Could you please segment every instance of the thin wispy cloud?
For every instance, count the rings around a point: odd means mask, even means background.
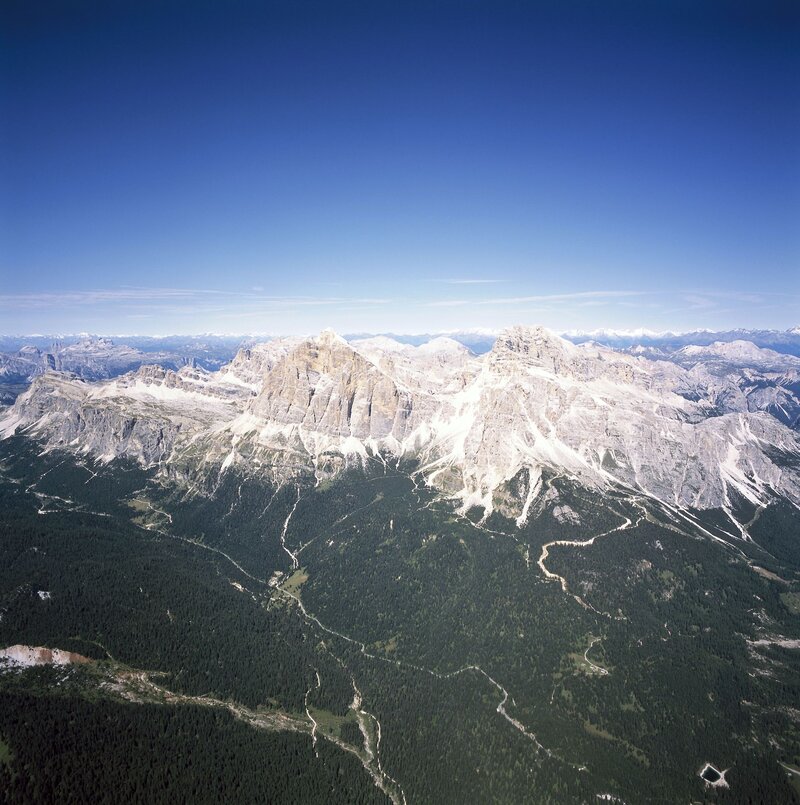
[[[692,295],[684,295],[684,300],[690,309],[706,309],[715,307],[718,303],[714,300],[704,296]]]
[[[579,302],[583,300],[608,300],[646,295],[646,292],[638,291],[605,291],[601,290],[558,294],[534,295],[525,295],[509,297],[498,297],[486,299],[468,300],[459,299],[455,300],[436,300],[427,304],[432,307],[446,307],[468,305],[479,305],[483,306],[498,305],[513,305],[545,302],[550,303]]]
[[[793,299],[797,295],[768,292],[748,293],[742,292],[714,291],[692,291],[690,292],[682,292],[682,301],[692,310],[709,310],[714,309],[718,312],[730,312],[729,307],[724,311],[717,309],[723,304],[728,306],[733,302],[749,306],[757,306],[762,307],[766,305],[770,298]]]
[[[646,295],[641,291],[609,291],[601,290],[560,294],[538,295],[518,296],[483,300],[479,300],[478,304],[498,304],[503,305],[536,302],[573,302],[581,300],[594,299],[606,300]]]
[[[506,280],[491,278],[493,279],[434,279],[430,281],[450,285],[469,285],[496,284],[504,282]]]
[[[55,321],[57,330],[107,332],[120,320],[140,321],[142,330],[165,332],[253,332],[272,331],[288,333],[330,326],[346,331],[356,328],[363,332],[381,331],[390,325],[398,332],[414,328],[420,332],[445,328],[502,327],[515,322],[540,323],[550,327],[647,326],[674,330],[718,326],[724,321],[750,322],[757,311],[773,318],[775,309],[785,312],[796,306],[797,295],[755,291],[740,292],[698,288],[677,288],[669,292],[631,289],[600,289],[550,293],[486,294],[495,282],[467,278],[433,282],[439,285],[404,287],[400,293],[383,295],[384,287],[364,288],[364,295],[341,293],[345,288],[319,287],[327,283],[315,283],[295,294],[270,294],[264,285],[248,285],[238,289],[121,286],[116,287],[0,294],[0,313],[9,326],[20,331],[48,329],[48,322]],[[448,299],[447,284],[460,288],[458,295]]]
[[[237,304],[250,304],[257,303],[279,307],[322,306],[346,304],[381,305],[389,303],[391,299],[376,297],[319,296],[285,296],[265,295],[252,291],[244,292],[206,289],[143,288],[119,288],[72,291],[11,294],[0,294],[0,307],[38,309],[73,307],[99,307],[156,305],[163,311],[189,312],[193,311],[216,312],[235,308]]]
[[[94,289],[75,291],[65,291],[7,294],[0,294],[0,305],[10,307],[49,308],[70,305],[101,305],[135,303],[155,303],[172,301],[182,299],[196,299],[211,296],[239,296],[233,292],[199,289],[153,288],[136,288],[124,287],[111,289]]]

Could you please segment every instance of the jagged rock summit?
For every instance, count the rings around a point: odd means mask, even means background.
[[[405,434],[405,425],[411,410],[411,395],[400,388],[394,379],[358,352],[345,340],[330,330],[325,330],[319,337],[306,340],[287,353],[264,377],[261,390],[248,408],[249,413],[267,422],[283,425],[296,425],[310,431],[319,431],[332,437],[381,440],[391,436],[401,441]]]
[[[775,400],[745,395],[738,377],[719,372],[717,345],[683,365],[628,354],[590,342],[577,346],[543,328],[516,326],[501,332],[490,352],[479,357],[446,337],[415,347],[382,337],[349,342],[328,329],[312,339],[281,339],[244,349],[217,373],[188,367],[176,371],[147,367],[110,381],[91,383],[59,373],[44,374],[8,411],[0,426],[4,435],[25,432],[49,445],[85,451],[109,461],[122,455],[162,470],[176,480],[231,469],[280,481],[305,473],[331,475],[356,462],[415,459],[426,481],[467,507],[480,504],[487,512],[500,505],[522,522],[539,494],[544,474],[565,474],[588,486],[620,485],[677,506],[728,508],[734,495],[758,502],[778,494],[800,504],[799,443],[797,433],[770,408]],[[720,350],[729,359],[746,360],[751,347],[735,344]]]

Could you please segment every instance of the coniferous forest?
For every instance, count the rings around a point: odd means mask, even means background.
[[[0,660],[0,795],[5,802],[236,802],[341,803],[589,802],[604,794],[625,802],[789,803],[799,801],[800,725],[800,656],[791,641],[800,638],[800,518],[780,501],[766,508],[751,527],[754,543],[730,546],[714,513],[696,514],[703,530],[672,520],[653,503],[619,493],[601,498],[562,479],[547,479],[581,522],[566,522],[545,505],[521,529],[498,513],[481,523],[479,511],[463,515],[415,481],[414,466],[370,464],[319,484],[307,477],[277,488],[230,471],[191,492],[123,461],[104,466],[55,451],[41,456],[27,441],[0,441],[0,647],[39,646],[81,654],[81,663],[24,666]],[[709,786],[699,775],[706,762],[725,773],[726,786]],[[597,535],[590,547],[549,544]]]

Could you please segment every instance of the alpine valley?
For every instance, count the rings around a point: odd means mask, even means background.
[[[173,350],[148,363],[137,348],[100,344],[114,361],[97,364],[97,342],[80,342],[93,371],[27,351],[13,358],[20,395],[0,412],[0,795],[9,801],[521,803],[656,802],[790,803],[800,801],[800,364],[796,334],[684,338],[601,334],[563,338],[539,327],[513,327],[490,339],[491,348],[479,355],[454,338],[436,337],[414,346],[385,336],[285,338],[242,346],[231,361],[182,359]]]

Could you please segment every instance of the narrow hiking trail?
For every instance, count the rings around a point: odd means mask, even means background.
[[[577,594],[570,591],[567,580],[562,576],[548,569],[545,563],[549,555],[550,548],[557,546],[566,546],[584,548],[591,546],[599,539],[621,531],[637,528],[647,516],[647,511],[638,501],[630,501],[642,511],[635,523],[628,517],[618,512],[613,512],[618,516],[622,517],[624,522],[617,526],[595,535],[585,540],[554,540],[543,545],[537,564],[543,575],[549,580],[558,581],[563,592],[571,596],[583,608],[606,617],[612,617],[605,613],[601,612],[594,607]]]
[[[369,652],[365,643],[325,625],[314,615],[308,612],[300,597],[283,587],[278,587],[277,590],[292,599],[305,619],[313,623],[326,633],[339,638],[357,647],[360,653],[367,658],[405,669],[427,674],[437,679],[444,680],[451,679],[468,672],[474,672],[484,677],[497,691],[502,698],[495,709],[506,721],[535,745],[537,749],[549,757],[557,759],[579,770],[584,770],[585,766],[573,763],[560,757],[542,744],[534,733],[530,731],[517,719],[510,715],[506,709],[507,702],[513,699],[506,688],[478,665],[470,664],[449,672],[441,672],[407,661],[392,659]]]
[[[593,637],[583,656],[585,661],[592,669],[592,670],[601,675],[607,675],[610,673],[608,669],[598,665],[588,658],[588,652],[598,643],[602,641],[602,637]]]

